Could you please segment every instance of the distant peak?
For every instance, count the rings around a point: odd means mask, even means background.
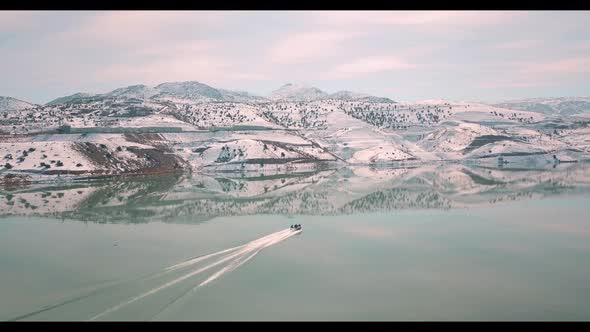
[[[35,107],[36,105],[16,98],[5,96],[0,96],[0,111],[18,110]]]
[[[207,85],[197,81],[175,81],[173,82],[165,82],[161,83],[155,87],[157,89],[162,87],[171,86],[200,86]]]

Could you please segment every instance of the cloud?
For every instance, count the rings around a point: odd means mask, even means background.
[[[238,13],[230,12],[185,12],[167,11],[161,12],[122,11],[118,12],[102,12],[85,19],[76,29],[70,29],[57,34],[50,39],[52,47],[45,52],[54,53],[66,46],[67,50],[66,59],[81,58],[85,55],[103,54],[104,58],[89,60],[85,71],[76,74],[103,85],[130,84],[155,84],[167,81],[199,80],[212,84],[265,79],[262,73],[247,72],[251,69],[241,59],[228,51],[228,41],[207,34],[208,29],[224,28],[224,24],[228,18],[233,17]],[[51,56],[45,62],[59,59]],[[62,68],[68,65],[62,64]]]
[[[288,36],[274,45],[270,50],[268,54],[269,60],[275,63],[286,64],[300,63],[304,62],[317,60],[317,59],[335,54],[339,49],[343,42],[350,40],[359,36],[359,33],[352,32],[332,31],[321,31],[317,32],[313,32],[299,33]]]
[[[514,12],[468,11],[324,11],[315,13],[314,18],[315,22],[323,24],[350,25],[364,24],[367,25],[429,25],[434,26],[442,24],[453,25],[478,25],[491,24],[508,20],[522,13]]]
[[[535,87],[551,85],[551,89],[537,89],[540,93],[551,90],[555,93],[581,91],[588,81],[590,46],[588,38],[587,13],[549,13],[494,11],[321,11],[281,12],[195,11],[13,12],[0,12],[0,43],[2,58],[0,66],[5,78],[0,84],[3,93],[32,99],[83,89],[104,89],[138,83],[152,84],[164,81],[198,80],[222,87],[232,86],[245,90],[270,90],[283,81],[309,82],[322,80],[328,90],[369,88],[376,92],[395,87],[396,97],[404,99],[437,97],[481,99],[481,87]],[[496,92],[489,88],[485,94],[511,93],[509,89]]]
[[[101,47],[125,47],[130,48],[138,45],[167,43],[179,39],[180,31],[194,31],[198,33],[200,28],[222,25],[231,13],[218,13],[179,11],[117,11],[113,12],[101,12],[88,19],[78,27],[61,33],[53,38],[64,41],[76,42]]]
[[[590,51],[590,41],[580,41],[582,42],[573,43],[572,48],[573,50],[584,51]]]
[[[527,49],[533,48],[542,45],[542,42],[538,40],[518,40],[514,41],[504,42],[493,45],[493,48],[503,50]]]
[[[49,14],[45,12],[35,11],[0,11],[0,32],[10,32],[26,30],[30,30],[39,27],[39,19]]]
[[[489,81],[487,80],[478,85],[481,87],[490,89],[501,88],[534,88],[550,86],[554,85],[555,82],[533,80],[535,81],[524,81],[516,79],[517,80],[506,79],[501,80],[493,80]]]
[[[127,82],[124,84],[135,84],[139,83],[151,85],[155,85],[163,82],[180,81],[190,81],[195,80],[210,84],[224,86],[232,83],[236,81],[254,81],[267,79],[262,73],[245,71],[239,62],[235,62],[229,58],[203,54],[171,54],[170,56],[139,64],[129,63],[123,63],[110,66],[96,71],[94,77],[98,81],[106,83],[111,82]]]
[[[494,76],[488,76],[486,80],[477,85],[484,88],[535,88],[553,86],[559,86],[566,82],[571,80],[575,75],[584,76],[590,73],[590,56],[581,56],[547,61],[529,62],[514,62],[498,64],[494,66],[490,66],[490,73]]]
[[[217,50],[223,47],[222,43],[208,40],[195,40],[192,41],[168,43],[164,42],[159,44],[152,44],[130,51],[135,56],[160,57],[164,57],[172,55],[177,56],[197,56],[200,54]]]
[[[401,70],[415,68],[415,65],[409,63],[404,60],[394,56],[370,56],[354,60],[354,61],[338,65],[334,68],[330,76],[337,77],[344,77],[360,75],[397,70]]]
[[[101,81],[121,81],[128,80],[142,82],[156,83],[160,81],[193,80],[202,77],[212,77],[215,73],[226,69],[230,64],[223,60],[215,57],[202,56],[183,56],[159,59],[151,62],[138,64],[125,63],[112,65],[96,72],[96,78]]]
[[[555,73],[560,74],[583,73],[590,73],[590,56],[582,56],[580,57],[576,57],[544,62],[538,63],[533,63],[527,64],[523,67],[523,71],[533,74],[540,74]]]

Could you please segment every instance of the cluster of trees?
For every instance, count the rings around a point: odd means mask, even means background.
[[[533,116],[527,117],[520,115],[516,113],[513,113],[508,115],[507,119],[511,120],[515,120],[521,123],[530,123],[534,122],[534,120]],[[491,111],[489,113],[502,118],[506,118],[503,112]]]
[[[232,125],[245,123],[254,120],[241,112],[239,108],[232,104],[200,104],[196,105],[183,105],[180,109],[169,113],[179,120],[185,122],[201,127],[205,127],[225,125]]]
[[[231,149],[227,146],[223,146],[221,151],[216,160],[216,162],[227,162],[233,159],[238,155],[243,156],[243,152],[240,148],[238,152],[236,149],[230,150]]]
[[[384,128],[401,129],[405,129],[410,125],[414,124],[427,125],[435,125],[445,118],[451,115],[450,111],[436,106],[409,107],[405,108],[399,107],[395,104],[385,104],[389,106],[381,106],[374,108],[373,104],[364,104],[342,109],[347,114],[353,117],[364,121],[378,127]]]
[[[271,122],[287,128],[303,128],[305,129],[326,127],[326,119],[320,119],[320,113],[316,110],[312,110],[303,108],[305,109],[299,109],[292,113],[288,112],[269,110],[263,111],[262,116]]]

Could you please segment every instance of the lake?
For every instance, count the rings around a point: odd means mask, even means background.
[[[443,163],[410,168],[339,168],[287,174],[232,173],[179,175],[107,181],[43,183],[0,190],[0,320],[169,320],[226,321],[265,320],[276,321],[325,320],[590,320],[590,223],[587,212],[590,201],[590,164],[580,163],[534,168],[487,167]],[[302,224],[301,232],[290,229],[292,224]]]

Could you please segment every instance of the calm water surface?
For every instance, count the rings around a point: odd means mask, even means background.
[[[590,228],[588,216],[590,193],[586,189],[588,169],[580,165],[560,170],[487,170],[458,167],[368,173],[349,170],[283,177],[199,177],[143,180],[135,182],[66,185],[4,190],[0,200],[16,202],[2,207],[4,214],[0,221],[0,320],[441,320],[590,320]],[[304,225],[302,233],[290,234],[289,226],[296,223]],[[213,253],[219,254],[200,260],[195,257]]]

